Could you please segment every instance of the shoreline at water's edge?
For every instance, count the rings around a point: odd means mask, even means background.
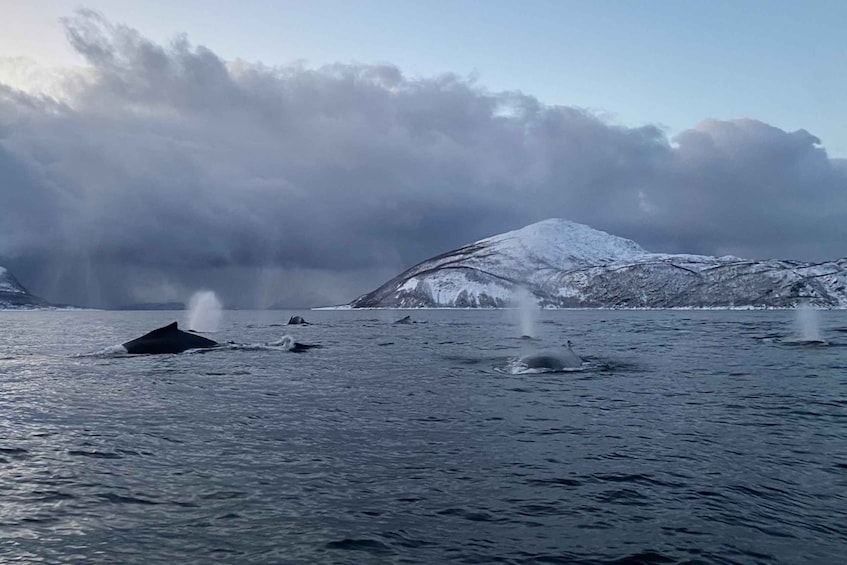
[[[283,309],[257,309],[223,308],[224,311],[230,310],[235,311],[245,310],[268,311],[365,311],[372,310],[401,311],[422,311],[437,310],[462,311],[523,310],[519,307],[505,307],[501,308],[491,307],[408,307],[404,308],[396,307],[365,307],[355,308],[347,305],[329,306]],[[668,307],[660,308],[638,307],[604,307],[538,308],[539,311],[794,311],[798,308],[782,307],[747,307]],[[0,312],[36,312],[59,311],[63,312],[76,311],[113,311],[118,312],[131,310],[116,310],[95,308],[73,307],[0,307]],[[847,311],[847,307],[813,307],[812,310],[831,311]],[[154,312],[160,310],[135,310],[141,312]]]
[[[538,310],[549,311],[556,311],[560,310],[569,311],[759,311],[777,311],[781,310],[792,311],[798,309],[791,307],[770,307],[766,306],[760,307],[751,306],[725,307],[710,306],[704,307],[695,307],[690,307],[586,307],[554,308],[548,307],[538,308]],[[399,307],[353,307],[349,305],[314,307],[308,309],[313,311],[376,310],[414,311],[431,310],[466,310],[470,311],[489,310],[523,310],[521,307]],[[813,307],[814,310],[832,310],[836,311],[847,310],[847,307]]]
[[[71,306],[64,307],[60,306],[48,306],[44,307],[34,306],[0,306],[0,312],[32,312],[55,311],[102,311],[102,309],[94,308],[75,307]]]

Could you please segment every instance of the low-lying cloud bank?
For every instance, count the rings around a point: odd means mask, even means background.
[[[391,65],[340,64],[315,69],[298,66],[271,67],[239,61],[224,62],[210,50],[180,38],[165,46],[153,43],[131,28],[112,24],[93,12],[81,11],[65,22],[70,41],[91,67],[67,73],[46,94],[0,86],[0,263],[12,269],[31,290],[53,301],[102,306],[149,300],[184,299],[200,286],[217,290],[226,306],[261,307],[276,303],[307,305],[348,301],[416,262],[464,243],[550,217],[562,217],[634,239],[649,250],[819,260],[847,255],[847,168],[842,160],[830,159],[817,138],[804,130],[789,133],[755,120],[707,121],[670,139],[657,127],[627,128],[613,125],[582,109],[547,105],[521,92],[491,92],[471,79],[450,75],[411,79]]]

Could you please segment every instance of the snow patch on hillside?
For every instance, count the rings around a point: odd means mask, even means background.
[[[495,280],[484,283],[469,280],[467,273],[461,270],[445,269],[440,271],[437,278],[429,278],[418,282],[417,289],[430,297],[434,303],[452,305],[476,305],[480,300],[497,304],[511,302],[513,291],[508,285],[498,284]]]
[[[18,284],[14,280],[4,267],[0,267],[0,292],[20,294],[26,294],[26,291]]]
[[[548,219],[516,230],[481,240],[475,244],[497,249],[499,253],[521,262],[531,259],[545,263],[556,268],[565,268],[571,264],[584,263],[597,264],[617,260],[634,260],[648,253],[635,242],[580,224],[561,219]]]

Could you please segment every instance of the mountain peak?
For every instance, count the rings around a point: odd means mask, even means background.
[[[499,252],[516,257],[528,257],[562,268],[570,264],[593,263],[601,263],[614,260],[633,259],[648,252],[633,241],[597,230],[586,225],[559,218],[551,218],[531,224],[522,228],[478,241],[473,245],[495,246]]]

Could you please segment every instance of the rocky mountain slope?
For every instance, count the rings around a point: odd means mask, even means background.
[[[48,307],[51,305],[46,301],[29,293],[6,268],[0,267],[0,310],[5,309],[17,309],[39,307]]]
[[[426,260],[351,303],[352,308],[503,307],[515,306],[518,293],[527,291],[539,306],[550,308],[585,307],[625,308],[791,308],[804,301],[815,307],[847,308],[847,258],[823,263],[810,263],[782,260],[747,260],[730,256],[720,257],[650,253],[632,241],[562,219],[549,219],[517,230],[488,238]]]

